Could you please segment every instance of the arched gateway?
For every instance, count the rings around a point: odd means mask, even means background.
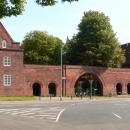
[[[38,83],[34,83],[32,87],[33,91],[33,96],[41,96],[41,85]]]
[[[48,86],[49,94],[50,96],[54,96],[55,98],[56,94],[56,84],[54,83],[50,83]]]
[[[95,96],[102,96],[103,94],[103,86],[100,80],[96,75],[92,74],[85,74],[81,76],[80,76],[76,82],[75,87],[75,95],[78,96],[82,96],[80,95],[85,96],[89,96],[90,94],[90,93]]]
[[[117,95],[121,95],[122,93],[122,84],[121,83],[117,83],[116,88],[116,93]]]
[[[128,83],[127,86],[127,94],[130,94],[130,83]]]

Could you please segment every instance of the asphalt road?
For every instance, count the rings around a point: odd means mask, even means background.
[[[21,104],[6,104],[0,105],[0,130],[29,130],[27,129],[34,130],[65,130],[74,130],[72,129],[79,130],[130,130],[130,100],[126,100],[122,99],[124,100],[120,100],[98,101],[85,101],[77,102],[49,103],[43,103]]]

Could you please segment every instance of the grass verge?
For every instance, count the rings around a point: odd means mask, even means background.
[[[32,96],[0,96],[0,101],[22,101],[33,100],[36,99]]]

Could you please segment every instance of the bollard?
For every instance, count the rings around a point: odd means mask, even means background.
[[[41,99],[41,95],[39,95],[39,102]]]
[[[50,93],[50,100],[52,100],[52,97]]]
[[[60,96],[60,101],[62,101],[62,96]]]
[[[71,101],[73,98],[71,94],[71,96]]]
[[[81,93],[81,101],[83,97]]]

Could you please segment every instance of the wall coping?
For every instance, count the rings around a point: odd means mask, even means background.
[[[43,65],[29,64],[24,64],[24,68],[27,69],[40,69],[47,68],[60,69],[60,66],[48,65]]]
[[[116,71],[121,72],[130,72],[130,68],[112,68],[108,67],[110,68],[104,67],[99,67],[91,66],[87,66],[73,65],[65,65],[66,69],[82,69],[91,70],[95,70],[99,71],[97,70],[102,71],[111,71],[109,72],[113,71],[111,72],[118,72]],[[57,69],[61,69],[61,66],[55,65],[37,65],[33,64],[35,65],[29,64],[24,64],[24,68],[27,69],[37,69],[48,68],[52,69],[50,68]]]

